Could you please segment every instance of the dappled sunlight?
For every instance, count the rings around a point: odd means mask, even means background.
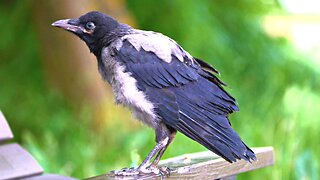
[[[320,1],[316,0],[303,0],[305,1],[297,0],[280,0],[280,2],[285,8],[286,9],[291,13],[308,14],[319,14],[320,12]]]
[[[304,55],[308,58],[296,58],[294,59],[308,66],[319,73],[320,71],[320,9],[320,1],[316,0],[298,1],[300,0],[281,0],[280,2],[285,10],[290,13],[272,13],[266,16],[263,23],[267,33],[275,37],[283,37],[289,39],[297,50],[298,50],[297,54],[299,53]]]

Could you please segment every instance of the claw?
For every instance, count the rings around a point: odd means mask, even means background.
[[[132,167],[130,168],[125,168],[118,170],[112,171],[112,173],[116,176],[133,176],[149,174],[161,175],[161,177],[168,177],[170,174],[170,170],[169,168],[165,166],[158,168],[157,166],[151,165],[147,167],[141,167],[136,169]]]
[[[146,167],[139,168],[141,169],[138,170],[142,173],[147,174],[151,174],[152,173],[157,175],[161,173],[159,168],[158,168],[155,166],[151,166],[153,165]]]
[[[164,176],[169,177],[170,175],[170,173],[171,169],[166,166],[161,166],[163,167],[159,167],[160,172],[162,176]]]
[[[154,165],[151,165],[145,168],[140,168],[140,172],[146,174],[150,174],[152,173],[156,175],[161,175],[161,177],[168,177],[170,174],[170,169],[167,167],[166,166],[158,167]]]
[[[117,176],[134,176],[139,174],[139,170],[135,169],[132,167],[130,168],[125,168],[118,170],[112,172]]]

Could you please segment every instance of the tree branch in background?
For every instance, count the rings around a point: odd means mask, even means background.
[[[51,23],[58,19],[69,17],[76,17],[89,11],[96,10],[102,11],[108,13],[123,22],[133,25],[134,23],[125,6],[125,1],[121,0],[102,1],[96,0],[89,1],[81,0],[75,2],[71,0],[50,0],[46,1],[38,1],[34,2],[35,6],[34,16],[36,26],[40,40],[44,71],[48,84],[55,89],[67,99],[75,108],[76,113],[80,112],[84,108],[88,108],[93,120],[92,126],[96,130],[100,130],[102,122],[111,119],[130,119],[129,112],[123,113],[122,109],[116,108],[113,104],[113,96],[110,87],[105,84],[101,79],[97,69],[97,63],[94,56],[90,54],[88,49],[84,43],[73,36],[52,27]]]

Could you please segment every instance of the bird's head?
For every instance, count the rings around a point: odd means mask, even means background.
[[[85,41],[89,48],[91,52],[97,55],[102,48],[102,47],[107,45],[117,34],[117,30],[121,24],[112,17],[102,13],[95,11],[87,13],[78,18],[72,19],[65,19],[56,21],[51,25],[57,27],[64,29],[73,33],[79,37],[84,41]]]

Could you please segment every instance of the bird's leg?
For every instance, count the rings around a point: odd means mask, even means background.
[[[123,169],[119,171],[115,171],[115,175],[128,176],[138,175],[140,173],[147,174],[151,173],[158,174],[162,173],[157,167],[156,165],[151,164],[151,161],[154,156],[158,153],[157,158],[162,150],[161,157],[164,151],[163,149],[166,149],[169,142],[171,133],[169,129],[163,124],[161,123],[155,130],[156,136],[156,140],[157,144],[156,145],[137,169],[131,168],[127,169]]]
[[[169,139],[168,137],[163,140],[159,142],[158,141],[156,145],[153,149],[148,155],[145,159],[137,169],[133,168],[124,168],[118,171],[114,171],[115,175],[126,176],[130,176],[139,175],[139,173],[149,174],[150,173],[158,174],[160,173],[159,169],[155,167],[151,167],[150,162],[153,157],[167,145]]]
[[[153,173],[157,174],[161,173],[159,169],[151,163],[152,158],[156,156],[157,153],[159,153],[165,149],[169,142],[171,133],[170,131],[165,124],[161,123],[155,128],[156,140],[157,144],[156,145],[154,149],[153,149],[142,163],[138,168],[139,171],[143,173]]]
[[[166,138],[159,142],[157,142],[156,146],[154,148],[148,155],[138,168],[139,171],[143,173],[153,173],[158,174],[160,173],[156,166],[152,166],[151,162],[150,164],[152,158],[159,152],[163,150],[165,148],[169,141],[169,137],[166,137]]]
[[[168,168],[166,167],[164,167],[160,169],[157,166],[162,156],[167,148],[174,138],[176,133],[176,130],[170,128],[163,124],[157,129],[156,130],[156,137],[157,145],[161,146],[160,147],[157,151],[158,153],[152,163],[150,164],[151,159],[155,156],[155,153],[151,152],[143,163],[139,166],[141,172],[145,171],[147,173],[151,173],[151,172],[156,174],[167,175],[169,174]]]
[[[165,151],[173,140],[176,134],[176,131],[174,131],[170,134],[168,143],[161,149],[159,151],[155,158],[151,164],[147,163],[145,164],[146,168],[145,169],[152,172],[156,174],[161,174],[161,176],[166,176],[170,175],[170,169],[168,167],[164,166],[159,168],[158,166],[157,166],[161,158]],[[149,162],[150,162],[151,159],[149,159]]]
[[[152,164],[153,166],[157,166],[159,162],[165,151],[171,143],[175,137],[176,133],[176,131],[174,131],[170,134],[169,139],[169,141],[165,147],[159,151],[159,152],[155,158]]]

